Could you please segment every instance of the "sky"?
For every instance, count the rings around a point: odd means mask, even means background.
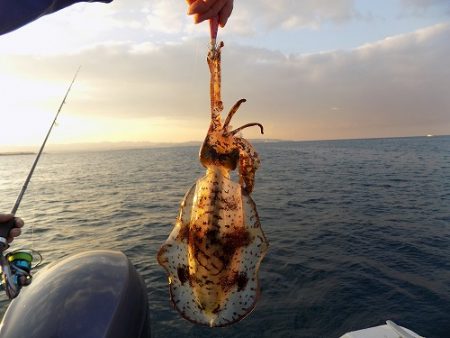
[[[315,140],[413,136],[450,134],[450,0],[304,0],[235,0],[233,12],[225,28],[219,30],[219,39],[226,43],[222,53],[222,96],[225,114],[238,99],[247,98],[232,122],[236,127],[249,122],[261,122],[265,128],[265,135],[259,135],[258,128],[244,130],[244,137],[254,139]],[[209,122],[209,74],[206,62],[209,34],[207,22],[195,26],[183,0],[114,0],[111,4],[95,3],[80,3],[43,17],[13,32],[0,36],[0,151],[30,150],[40,145],[77,68],[82,67],[49,141],[52,145],[97,144],[130,144],[199,141],[204,138]]]

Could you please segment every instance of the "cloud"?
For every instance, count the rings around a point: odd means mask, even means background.
[[[449,2],[446,0],[401,0],[402,3],[407,6],[426,8],[437,6],[437,7],[444,6],[449,6]]]
[[[447,0],[401,0],[402,5],[405,10],[413,13],[414,14],[420,14],[426,11],[431,9],[435,9],[439,10],[448,15],[450,15],[450,2]]]
[[[183,2],[179,1],[154,1],[152,5],[148,9],[146,16],[147,21],[146,25],[146,29],[150,30],[163,32],[171,34],[176,33],[182,32],[185,28],[186,22],[186,6]]]
[[[354,1],[350,0],[340,0],[331,2],[326,0],[306,1],[301,1],[283,0],[275,1],[265,0],[263,1],[257,0],[246,1],[247,11],[255,15],[251,19],[255,19],[269,27],[281,27],[288,29],[303,27],[317,27],[326,22],[337,23],[341,23],[349,20],[357,14],[354,6]]]
[[[448,134],[450,130],[450,97],[447,92],[450,87],[450,72],[448,65],[450,24],[440,24],[411,33],[392,37],[348,51],[338,51],[301,55],[288,55],[260,48],[227,44],[223,51],[223,99],[226,111],[239,98],[244,97],[248,99],[234,119],[234,126],[249,122],[260,122],[265,125],[267,138],[318,139],[417,135],[424,134]],[[22,56],[0,57],[0,64],[9,69],[15,69],[29,77],[58,83],[64,88],[77,64],[82,63],[83,68],[68,107],[73,114],[131,119],[152,117],[184,122],[187,128],[207,127],[209,115],[209,76],[205,58],[206,46],[196,38],[178,44],[152,45],[136,45],[132,43],[105,44],[86,49],[77,54],[36,58]],[[248,137],[257,137],[257,130],[245,132]],[[167,139],[173,137],[168,124]]]
[[[278,28],[287,29],[292,29],[305,27],[312,28],[317,28],[325,23],[340,24],[350,20],[358,15],[353,0],[336,0],[331,2],[326,0],[305,1],[285,0],[272,1],[268,0],[248,0],[244,1],[235,1],[233,14],[230,19],[230,23],[227,28],[227,32],[237,33],[243,35],[254,34],[259,30],[269,30]],[[167,34],[184,33],[193,33],[192,18],[186,16],[187,7],[183,1],[175,0],[156,0],[149,3],[135,0],[131,0],[126,3],[114,5],[117,13],[116,18],[122,17],[125,22],[129,19],[123,14],[133,8],[140,9],[133,12],[133,19],[144,22],[148,31],[159,32]]]
[[[151,1],[131,0],[125,1],[114,1],[111,5],[114,20],[122,23],[122,26],[141,30],[142,28],[152,37],[156,34],[179,35],[191,34],[196,31],[193,28],[193,18],[186,15],[188,7],[184,1],[174,0],[157,0]],[[140,24],[132,26],[129,22],[133,23],[137,22]]]
[[[254,35],[263,32],[276,29],[291,30],[301,28],[309,28],[316,29],[326,23],[337,24],[341,24],[359,16],[354,4],[354,0],[338,0],[334,1],[320,0],[312,1],[280,0],[276,1],[264,0],[247,0],[245,1],[235,1],[233,13],[229,20],[229,23],[226,30],[226,34],[232,33],[243,35]]]
[[[318,29],[325,25],[340,25],[363,19],[368,20],[373,19],[372,14],[363,13],[359,11],[360,6],[356,0],[306,0],[302,1],[294,0],[248,0],[234,2],[234,10],[224,34],[254,35],[271,30],[292,30],[305,28]],[[130,26],[129,20],[142,23],[149,32],[157,32],[167,34],[198,34],[199,30],[193,28],[192,18],[185,15],[187,7],[184,1],[176,0],[156,0],[149,2],[138,0],[129,0],[125,2],[116,1],[113,3],[114,17],[117,22],[122,21],[122,26]],[[402,15],[416,15],[432,9],[443,10],[450,15],[450,2],[446,0],[399,0]]]

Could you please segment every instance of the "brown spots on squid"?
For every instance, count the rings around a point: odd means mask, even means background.
[[[176,238],[176,240],[183,241],[187,242],[189,237],[189,226],[185,225],[186,224],[181,224],[179,233],[178,234]]]
[[[220,312],[221,310],[221,308],[219,304],[212,310],[213,315],[214,314],[216,314]]]
[[[205,234],[209,245],[220,245],[221,243],[220,239],[219,238],[220,234],[219,230],[215,229],[208,229]]]
[[[222,289],[225,293],[229,291],[236,283],[236,277],[237,272],[234,272],[234,273],[228,276],[225,276],[220,279],[220,285]]]
[[[222,289],[224,292],[228,292],[232,287],[236,286],[238,292],[243,291],[247,285],[248,281],[249,280],[246,272],[241,272],[233,271],[230,275],[222,277],[220,280],[220,285]]]
[[[198,199],[198,207],[201,209],[203,209],[209,205],[208,201],[208,197],[207,196],[203,196]]]
[[[228,267],[233,258],[233,257],[238,249],[249,245],[251,241],[250,234],[248,231],[243,228],[236,228],[234,232],[226,233],[228,234],[223,235],[221,246],[221,251],[219,255],[218,254],[218,258],[222,263],[224,268]]]
[[[247,273],[245,272],[241,272],[240,274],[239,272],[236,282],[238,289],[238,291],[240,291],[244,290],[247,285],[248,281]]]
[[[202,232],[191,232],[190,234],[189,245],[196,262],[201,266],[210,271],[211,268],[219,273],[228,267],[236,252],[239,248],[248,246],[252,241],[250,233],[244,227],[235,227],[234,231],[224,234],[217,228],[212,227]]]
[[[244,247],[249,245],[251,241],[251,237],[249,232],[245,228],[241,227],[237,227],[233,232],[228,233],[223,236],[223,250],[225,254],[232,256],[237,249],[241,247]]]
[[[231,196],[227,198],[222,198],[221,201],[224,205],[224,209],[228,210],[229,211],[233,210],[237,210],[239,205],[238,202],[234,196]]]
[[[178,279],[179,279],[182,285],[187,281],[190,279],[189,274],[189,268],[185,265],[177,267],[177,271]]]

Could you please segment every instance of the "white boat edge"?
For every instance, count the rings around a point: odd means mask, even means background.
[[[382,325],[378,326],[350,332],[344,334],[339,338],[426,338],[404,327],[400,326],[389,320],[387,320],[386,325]]]

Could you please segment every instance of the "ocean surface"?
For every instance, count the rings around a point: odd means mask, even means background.
[[[23,235],[13,243],[13,248],[30,247],[41,252],[46,264],[70,254],[92,249],[110,249],[124,251],[144,278],[148,289],[152,335],[158,337],[338,337],[348,331],[382,324],[389,319],[426,337],[450,337],[450,137],[417,137],[411,138],[306,142],[255,143],[262,160],[253,195],[270,248],[261,265],[260,278],[262,293],[255,310],[244,320],[229,327],[212,329],[195,325],[181,318],[170,303],[166,275],[155,259],[157,251],[172,229],[180,203],[186,191],[204,172],[197,158],[198,147],[181,147],[137,150],[73,153],[47,153],[42,157],[18,213],[26,222]],[[9,213],[34,158],[33,154],[18,156],[0,156],[0,210]],[[0,297],[0,315],[5,312],[8,302],[3,293]]]

